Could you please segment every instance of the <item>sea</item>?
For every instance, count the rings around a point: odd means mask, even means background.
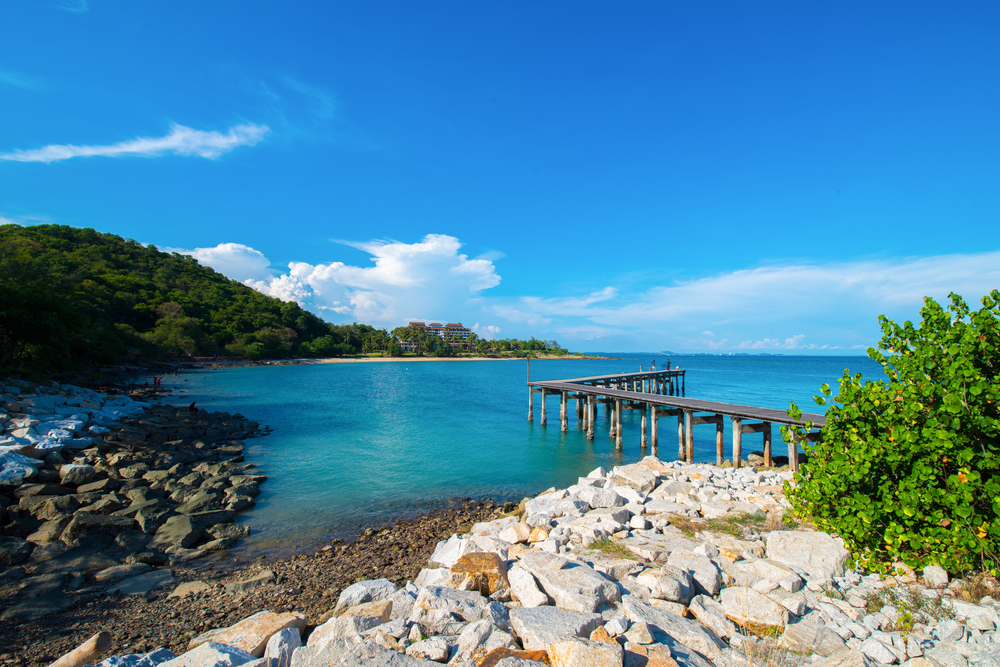
[[[564,488],[596,468],[634,463],[650,452],[640,447],[640,411],[624,411],[622,452],[616,451],[604,408],[599,409],[595,439],[589,442],[574,409],[570,409],[569,432],[560,431],[558,395],[548,398],[548,426],[539,425],[540,395],[535,394],[535,421],[527,422],[528,380],[549,380],[648,370],[653,361],[663,370],[668,356],[654,352],[604,353],[605,359],[416,361],[406,360],[377,363],[336,363],[248,367],[192,371],[163,380],[174,391],[170,402],[241,414],[273,429],[269,435],[245,442],[245,457],[268,476],[254,509],[241,513],[238,521],[249,525],[252,533],[227,555],[239,559],[309,550],[336,537],[349,539],[365,528],[387,525],[459,499],[520,500],[551,487]],[[671,364],[686,371],[686,396],[785,410],[793,401],[805,412],[824,413],[812,400],[825,382],[835,390],[844,373],[862,373],[866,380],[883,378],[881,366],[864,356],[692,356],[670,355]],[[715,461],[715,431],[713,425],[694,427],[695,460]],[[677,455],[675,419],[661,419],[660,457],[667,461]],[[743,435],[743,455],[762,448],[761,434]],[[783,451],[775,429],[775,453]],[[732,445],[726,428],[726,449]]]

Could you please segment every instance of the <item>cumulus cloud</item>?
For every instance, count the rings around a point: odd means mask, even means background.
[[[191,256],[198,260],[202,265],[210,267],[228,278],[242,282],[246,281],[263,280],[270,278],[269,268],[270,262],[261,252],[242,244],[234,243],[223,243],[214,247],[189,250],[177,248],[161,248],[165,252],[175,252]],[[296,300],[291,298],[284,300]]]
[[[488,340],[492,340],[499,336],[501,332],[501,328],[494,325],[489,325],[481,326],[478,322],[470,328],[480,337]]]
[[[418,243],[406,243],[394,241],[340,242],[370,254],[373,266],[360,267],[338,262],[317,265],[301,262],[291,262],[287,273],[265,280],[256,280],[246,283],[266,294],[286,300],[292,300],[363,322],[394,328],[411,319],[420,319],[423,314],[466,313],[482,291],[498,285],[501,279],[490,260],[472,259],[460,252],[461,242],[455,237],[430,233]]]
[[[233,125],[225,134],[214,131],[202,131],[172,123],[170,133],[162,137],[141,137],[109,145],[78,146],[74,145],[49,145],[38,149],[20,150],[0,154],[0,160],[23,162],[52,162],[78,157],[155,157],[167,154],[202,157],[213,160],[240,146],[252,146],[261,141],[271,130],[265,125],[250,124]]]

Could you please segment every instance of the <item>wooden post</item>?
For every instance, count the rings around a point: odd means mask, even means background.
[[[644,403],[642,408],[641,423],[641,443],[640,441],[641,448],[647,448],[647,412],[648,406]],[[653,409],[655,410],[655,405]]]
[[[763,437],[763,446],[765,466],[770,467],[772,466],[772,428],[770,422],[765,422],[762,429]]]
[[[682,372],[681,375],[681,394],[682,396],[686,396],[686,373]]]
[[[733,459],[732,459],[734,468],[739,468],[741,460],[742,419],[736,417],[732,417],[733,439]]]
[[[788,450],[789,466],[791,471],[794,472],[798,471],[798,437],[794,432],[790,432],[791,436],[788,445]]]
[[[529,422],[533,421],[533,397],[534,391],[530,386],[529,388],[529,399],[528,420]]]
[[[685,428],[686,432],[685,436],[686,446],[686,460],[689,464],[693,462],[693,411],[685,411]]]
[[[622,441],[622,430],[621,426],[622,418],[622,401],[619,399],[615,401],[616,407],[616,413],[618,425],[616,432],[616,450],[621,451],[623,450]]]
[[[685,461],[685,413],[679,410],[677,415],[678,421],[678,461]]]
[[[576,406],[577,418],[582,421],[584,418],[584,411],[583,396],[578,394],[576,401]]]
[[[594,424],[596,417],[596,395],[588,395],[588,414],[587,437],[588,440],[594,440],[595,428]]]
[[[546,401],[547,393],[545,389],[543,388],[540,393],[541,393],[541,402],[540,421],[540,425],[547,425],[547,408]]]
[[[568,429],[567,391],[561,391],[561,409],[560,413],[561,423],[561,431],[565,433]]]
[[[654,457],[658,457],[658,407],[654,404],[651,408],[651,453]]]
[[[718,420],[716,423],[716,437],[717,459],[717,466],[721,466],[724,460],[724,415],[718,415]]]
[[[614,439],[616,435],[617,425],[617,420],[618,416],[615,409],[614,400],[610,399],[607,404],[610,417],[610,424],[609,437]]]

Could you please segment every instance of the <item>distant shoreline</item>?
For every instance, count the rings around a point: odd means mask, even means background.
[[[588,356],[575,356],[571,355],[561,356],[552,355],[540,357],[489,357],[485,356],[467,357],[376,357],[354,358],[331,358],[310,360],[318,364],[355,363],[409,362],[425,362],[448,361],[454,362],[471,361],[522,361],[527,359],[532,360],[587,360],[610,359],[610,357]]]

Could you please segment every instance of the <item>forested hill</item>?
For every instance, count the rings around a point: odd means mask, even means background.
[[[71,369],[149,357],[222,355],[251,358],[353,354],[360,349],[367,325],[331,325],[294,304],[268,297],[240,283],[226,278],[188,256],[161,252],[154,247],[98,231],[55,225],[22,226],[0,225],[0,371],[20,367],[40,369]]]

